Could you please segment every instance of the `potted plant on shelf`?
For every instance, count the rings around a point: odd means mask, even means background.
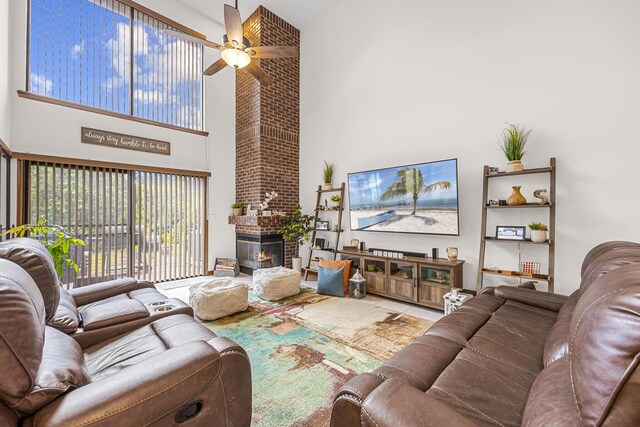
[[[542,243],[547,240],[547,236],[548,226],[542,223],[535,223],[528,224],[531,231],[531,238],[532,242],[537,243]]]
[[[334,171],[335,169],[335,165],[333,164],[329,164],[325,159],[324,163],[323,172],[323,180],[324,184],[323,186],[323,190],[330,190],[333,188],[332,184]]]
[[[333,206],[331,207],[335,210],[338,210],[340,206],[340,201],[341,199],[339,195],[335,195],[331,197],[331,201],[333,202]]]
[[[233,216],[242,216],[244,207],[245,207],[245,204],[241,202],[237,202],[231,205]]]
[[[47,220],[43,219],[35,224],[25,224],[8,229],[4,234],[13,234],[17,237],[23,237],[26,235],[31,238],[40,242],[52,256],[55,269],[60,280],[64,274],[65,267],[70,267],[78,274],[79,268],[70,253],[72,247],[85,246],[85,242],[71,234],[68,230],[61,226],[55,225],[47,225]]]
[[[526,130],[525,126],[520,126],[516,124],[508,124],[508,127],[503,132],[503,143],[500,147],[508,160],[508,164],[506,168],[506,172],[516,172],[524,170],[522,159],[526,152],[524,150],[531,132],[533,130]]]
[[[295,208],[291,216],[285,218],[282,227],[278,232],[282,234],[284,241],[291,241],[295,242],[294,257],[292,257],[292,268],[297,271],[301,271],[301,257],[299,257],[299,247],[309,240],[309,235],[313,229],[312,223],[314,219],[312,216],[302,213],[302,208],[299,203]]]

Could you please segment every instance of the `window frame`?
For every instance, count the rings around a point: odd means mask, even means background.
[[[209,131],[203,130],[199,130],[135,116],[132,109],[128,114],[65,100],[45,95],[37,94],[29,91],[30,67],[31,17],[31,4],[32,0],[25,0],[27,3],[26,44],[25,48],[26,52],[25,89],[17,91],[19,97],[80,110],[123,119],[135,122],[147,124],[197,135],[204,136],[209,136]],[[198,32],[142,5],[132,0],[116,0],[138,12],[149,16],[168,25],[195,37],[206,40],[206,35]],[[206,79],[203,78],[201,90],[202,108],[201,115],[202,127],[204,130],[206,124],[205,116],[206,110],[205,102],[206,84]],[[131,84],[130,92],[133,98],[133,84]],[[204,50],[202,59],[204,60]]]

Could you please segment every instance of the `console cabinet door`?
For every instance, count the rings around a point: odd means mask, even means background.
[[[451,268],[430,266],[431,265],[420,265],[420,274],[418,290],[418,302],[422,304],[436,308],[444,308],[444,303],[443,298],[446,293],[449,292],[452,286],[452,280],[453,272]]]
[[[389,291],[387,276],[388,263],[384,260],[364,258],[364,270],[363,274],[367,281],[367,292],[376,294],[387,295]]]
[[[389,263],[389,296],[407,301],[416,302],[418,297],[417,286],[417,264],[390,260]]]

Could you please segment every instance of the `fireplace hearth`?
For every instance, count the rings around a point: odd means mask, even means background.
[[[284,265],[284,242],[281,234],[277,234],[257,235],[236,233],[236,255],[240,267],[240,271],[247,274],[252,274],[254,270],[258,269],[275,267]]]

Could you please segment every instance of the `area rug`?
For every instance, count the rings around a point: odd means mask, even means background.
[[[371,371],[430,327],[432,322],[378,307],[359,300],[318,295],[312,289],[304,289],[299,295],[277,302],[262,301],[250,292],[250,306],[247,311],[212,322],[203,323],[217,334],[234,340],[248,352],[252,367],[253,397],[253,426],[265,427],[278,426],[328,426],[332,399],[339,387],[359,373]]]

